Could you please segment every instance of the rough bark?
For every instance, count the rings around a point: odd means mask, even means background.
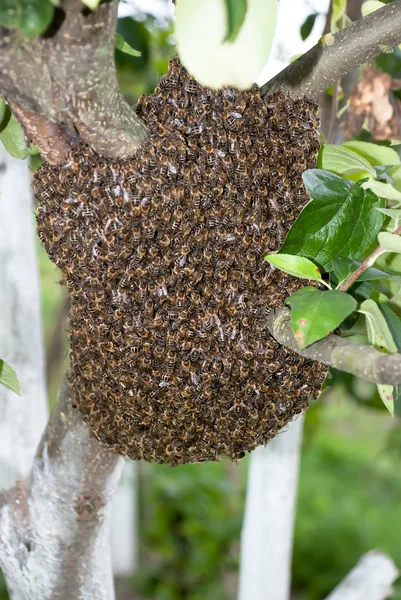
[[[38,145],[43,156],[52,164],[63,163],[73,141],[83,140],[100,153],[112,157],[131,155],[146,135],[145,127],[119,92],[114,63],[115,28],[117,16],[118,0],[102,3],[96,12],[84,10],[81,0],[69,0],[56,10],[56,18],[45,36],[34,40],[22,39],[17,33],[0,27],[0,94],[8,99],[15,115],[23,125],[27,138]]]
[[[285,91],[294,99],[306,96],[310,99],[318,100],[320,96],[330,85],[339,80],[357,67],[384,52],[389,51],[401,42],[401,0],[395,0],[389,4],[335,34],[328,33],[321,38],[318,44],[268,82],[262,88],[262,94],[269,95],[278,91]]]
[[[68,392],[68,384],[64,382],[56,406],[51,415],[45,432],[35,457],[30,477],[2,495],[7,501],[0,509],[0,565],[4,573],[12,600],[64,600],[68,598],[87,600],[111,600],[114,596],[112,576],[108,518],[111,500],[124,464],[123,458],[104,449],[94,438],[78,412],[72,408]]]
[[[268,598],[276,600],[288,600],[290,592],[293,530],[295,515],[295,505],[297,490],[303,419],[302,414],[290,424],[287,429],[271,441],[267,447],[260,447],[251,454],[241,545],[241,562],[238,600],[264,600]]]
[[[279,343],[293,350],[302,356],[318,361],[328,366],[338,369],[374,383],[393,385],[401,385],[401,354],[388,355],[382,353],[370,346],[356,343],[336,335],[330,335],[322,340],[314,343],[303,350],[299,348],[299,344],[294,337],[291,326],[289,309],[284,308],[273,312],[267,318],[270,332]]]

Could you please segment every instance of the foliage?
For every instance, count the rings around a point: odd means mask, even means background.
[[[294,335],[301,348],[321,339],[340,327],[340,334],[350,337],[357,336],[359,342],[372,344],[385,353],[395,353],[399,351],[396,341],[401,324],[398,315],[389,305],[397,301],[401,285],[400,264],[391,270],[373,266],[384,254],[393,258],[401,255],[400,221],[401,217],[401,169],[399,156],[394,149],[365,142],[353,141],[340,146],[322,145],[317,162],[318,168],[308,170],[302,175],[306,190],[311,199],[292,226],[279,253],[264,257],[274,266],[301,279],[309,279],[318,283],[318,287],[307,287],[290,296],[287,301],[291,308],[291,322]],[[378,385],[378,392],[391,414],[400,411],[400,391],[398,387]],[[357,332],[353,328],[357,317],[355,310],[366,317],[362,329],[359,321]],[[328,291],[318,290],[319,284],[328,287]]]
[[[0,384],[9,389],[15,392],[16,394],[20,395],[20,387],[17,376],[13,368],[4,361],[5,360],[0,359]]]
[[[9,106],[5,104],[3,112],[0,110],[3,114],[2,118],[0,120],[0,140],[10,155],[16,158],[24,159],[31,155],[35,155],[39,153],[38,147],[32,144],[28,148],[25,143],[23,130],[10,110]]]
[[[241,462],[238,466],[225,462],[182,466],[176,469],[161,465],[145,465],[142,483],[142,530],[140,534],[144,544],[142,551],[142,564],[148,567],[141,571],[134,585],[143,598],[155,598],[162,600],[217,598],[223,600],[232,598],[228,586],[227,577],[234,577],[238,569],[239,539],[244,498],[245,472]]]

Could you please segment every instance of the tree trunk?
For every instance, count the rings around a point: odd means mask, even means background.
[[[46,387],[41,319],[40,296],[33,213],[33,202],[31,190],[31,177],[27,161],[18,160],[10,156],[0,144],[0,337],[0,357],[12,366],[17,373],[21,388],[21,397],[0,385],[0,489],[11,487],[17,479],[26,477],[31,467],[33,457],[47,421]]]

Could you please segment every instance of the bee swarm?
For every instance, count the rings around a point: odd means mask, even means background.
[[[57,168],[44,163],[35,176],[38,231],[50,257],[60,268],[71,299],[70,326],[70,383],[75,403],[99,440],[112,449],[131,458],[178,464],[218,459],[223,454],[235,459],[273,438],[292,417],[306,408],[310,398],[317,396],[327,368],[304,359],[281,346],[271,337],[265,323],[269,311],[282,305],[288,296],[303,284],[266,264],[264,254],[278,250],[294,220],[308,200],[300,177],[305,169],[314,167],[319,146],[317,106],[307,101],[293,101],[281,93],[264,101],[256,87],[244,93],[229,88],[214,92],[197,84],[175,58],[154,94],[141,97],[136,110],[148,127],[151,137],[132,158],[113,160],[100,157],[84,146],[71,153],[68,164]]]

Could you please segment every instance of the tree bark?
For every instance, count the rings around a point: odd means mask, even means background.
[[[270,333],[280,344],[289,348],[306,358],[318,361],[326,365],[354,375],[370,382],[378,384],[401,385],[401,354],[384,354],[371,346],[356,343],[338,335],[332,335],[312,344],[304,349],[300,349],[297,341],[294,337],[291,326],[289,309],[283,308],[268,314],[267,321]]]
[[[21,38],[18,33],[0,27],[0,51],[1,57],[0,80],[0,94],[7,98],[14,113],[24,128],[28,140],[38,145],[44,158],[53,164],[64,163],[72,144],[84,141],[99,153],[112,157],[130,156],[146,137],[146,129],[119,91],[114,62],[115,31],[117,16],[118,0],[102,3],[95,12],[84,11],[81,0],[67,0],[56,11],[56,18],[49,31],[44,37],[31,40]]]
[[[114,596],[109,538],[109,516],[111,501],[124,465],[124,460],[116,454],[104,449],[91,434],[78,411],[72,408],[66,381],[62,387],[57,404],[50,417],[49,422],[35,457],[30,477],[3,495],[3,506],[0,505],[0,566],[4,573],[12,600],[63,600],[67,598],[86,600],[112,600]]]
[[[395,0],[389,4],[335,34],[329,33],[325,35],[320,39],[319,43],[297,60],[292,63],[276,76],[262,87],[262,94],[266,96],[282,90],[295,99],[305,97],[318,101],[320,96],[330,85],[344,77],[354,69],[378,55],[389,51],[401,42],[401,0]]]

